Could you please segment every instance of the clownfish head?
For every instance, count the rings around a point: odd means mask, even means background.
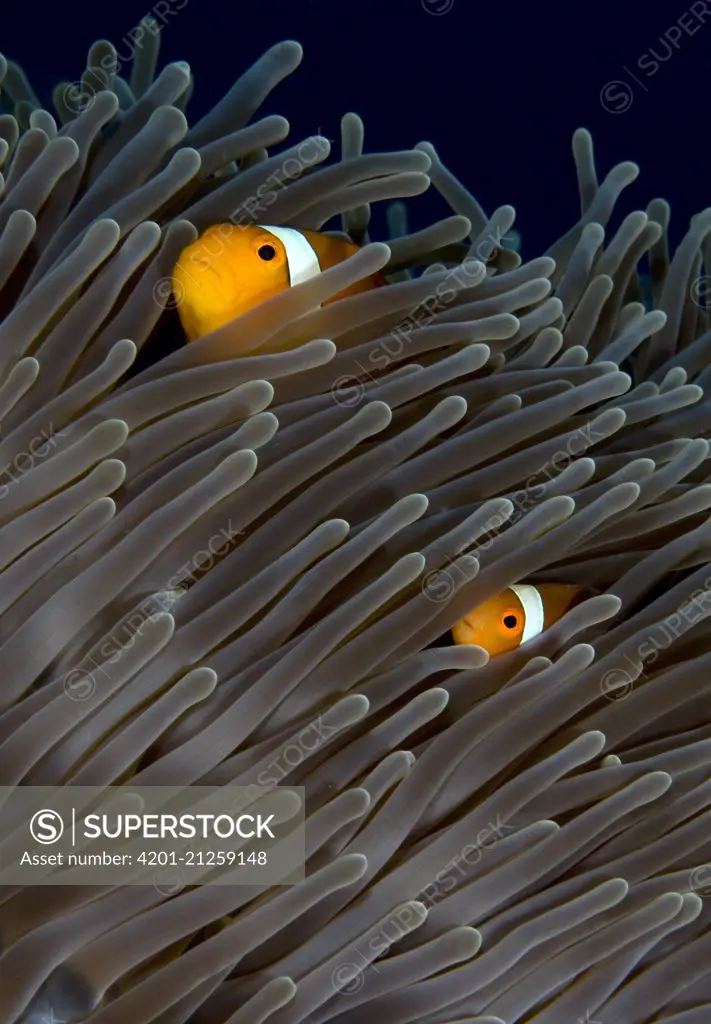
[[[353,243],[330,235],[287,227],[221,224],[209,228],[193,243],[183,250],[173,271],[172,286],[180,318],[188,340],[193,341],[213,331],[294,285],[310,279],[357,252],[359,247]],[[355,284],[327,301],[331,301],[387,283],[380,274]]]
[[[491,656],[513,650],[537,636],[556,622],[572,607],[590,594],[589,589],[581,586],[562,584],[517,584],[510,587],[478,606],[456,623],[452,630],[454,643],[481,646]]]

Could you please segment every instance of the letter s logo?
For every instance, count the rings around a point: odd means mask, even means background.
[[[44,809],[35,813],[30,822],[30,831],[34,839],[40,844],[47,845],[57,842],[61,837],[64,831],[64,823],[59,813],[53,810]]]

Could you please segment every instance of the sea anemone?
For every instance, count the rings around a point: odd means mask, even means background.
[[[343,117],[340,160],[321,135],[282,149],[289,125],[277,115],[252,121],[264,99],[302,60],[295,42],[276,45],[192,128],[183,113],[193,87],[189,66],[174,62],[154,78],[160,33],[149,19],[138,33],[130,81],[122,77],[110,42],[93,45],[82,80],[54,91],[57,120],[40,104],[18,66],[2,61],[0,248],[0,553],[0,782],[4,785],[266,786],[265,779],[306,790],[306,877],[295,885],[4,886],[0,896],[0,1023],[91,1020],[97,1024],[298,1024],[586,1023],[691,1024],[710,1020],[711,728],[709,724],[711,488],[707,483],[711,405],[704,397],[711,344],[703,271],[710,264],[711,209],[698,215],[670,260],[667,204],[659,199],[607,230],[621,192],[639,173],[634,163],[618,164],[599,184],[588,132],[573,135],[581,218],[545,255],[524,262],[511,244],[512,206],[487,215],[426,142],[407,152],[365,153],[360,118]],[[211,224],[265,223],[345,232],[364,246],[356,255],[195,342],[183,344],[170,281],[178,254]],[[480,648],[446,644],[449,629],[469,609],[521,579],[583,584],[592,594],[534,641],[490,660]],[[402,200],[422,193],[432,182],[453,215],[411,234]],[[390,201],[388,244],[369,241],[370,204]],[[390,285],[323,306],[324,300],[379,270]]]

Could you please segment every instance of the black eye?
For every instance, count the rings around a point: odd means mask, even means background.
[[[276,254],[276,250],[273,246],[269,244],[261,245],[258,251],[258,255],[262,260],[266,261],[270,261],[275,258]]]
[[[509,629],[514,629],[517,625],[517,620],[516,616],[512,615],[506,615],[503,620],[504,626]]]

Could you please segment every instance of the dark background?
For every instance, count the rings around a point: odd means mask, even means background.
[[[666,0],[658,5],[635,0],[539,0],[498,0],[487,4],[466,0],[173,0],[162,31],[161,63],[181,59],[190,62],[197,84],[187,115],[193,121],[221,98],[241,72],[275,42],[292,37],[305,46],[302,67],[273,93],[262,113],[281,113],[291,121],[293,141],[319,130],[331,139],[338,139],[340,115],[352,109],[364,117],[368,150],[406,148],[425,138],[435,144],[445,162],[472,189],[488,213],[503,202],[514,205],[525,256],[535,255],[562,234],[578,216],[578,203],[570,143],[574,128],[585,125],[594,135],[600,178],[617,161],[634,159],[643,172],[628,192],[625,212],[661,195],[672,203],[672,237],[678,241],[692,215],[711,201],[708,116],[711,73],[711,0],[703,26],[690,8],[703,17],[705,5]],[[46,105],[53,83],[79,79],[90,43],[106,37],[125,55],[130,29],[152,8],[143,0],[121,0],[117,3],[78,0],[70,4],[7,4],[2,13],[0,47],[5,56],[21,63]],[[418,227],[443,211],[436,197],[412,200],[413,223]],[[653,74],[652,51],[665,60]],[[668,32],[676,48],[659,40]],[[624,81],[605,92],[607,82]],[[680,20],[689,30],[673,29]]]

